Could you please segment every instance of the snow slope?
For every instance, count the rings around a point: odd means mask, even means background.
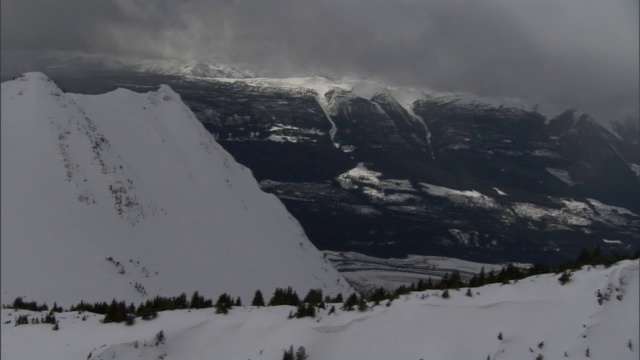
[[[362,312],[344,312],[338,308],[335,315],[328,315],[328,310],[322,310],[316,318],[286,319],[293,307],[235,308],[227,315],[216,315],[214,309],[162,312],[157,320],[149,321],[138,320],[134,326],[119,324],[99,324],[100,316],[90,315],[85,322],[74,312],[59,314],[60,330],[51,332],[51,325],[15,325],[4,323],[30,311],[2,310],[2,359],[184,359],[281,359],[283,348],[305,346],[310,360],[366,359],[370,360],[407,359],[458,360],[462,359],[531,360],[542,354],[544,359],[564,359],[565,351],[569,359],[586,359],[587,348],[591,359],[633,360],[639,357],[640,339],[638,317],[639,285],[638,260],[627,260],[610,267],[585,268],[575,273],[564,287],[558,281],[559,274],[548,274],[530,277],[508,285],[495,284],[473,289],[473,297],[465,297],[466,290],[452,291],[449,299],[442,298],[439,291],[429,291],[403,296],[387,307],[383,304]],[[165,343],[155,346],[154,336],[162,330],[166,337]],[[596,294],[609,294],[609,299],[599,304]]]
[[[2,83],[1,280],[2,300],[22,296],[67,306],[80,300],[95,301],[115,298],[138,302],[156,294],[171,296],[196,291],[212,299],[225,291],[248,302],[256,288],[270,294],[275,287],[292,286],[302,292],[310,288],[323,288],[326,293],[350,292],[348,284],[308,240],[300,226],[275,196],[262,192],[249,170],[240,165],[217,144],[175,93],[168,86],[161,86],[158,91],[141,94],[121,89],[106,94],[93,96],[64,93],[42,73],[29,73],[15,80]]]

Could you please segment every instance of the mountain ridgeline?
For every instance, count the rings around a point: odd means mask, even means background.
[[[95,93],[123,86],[135,91],[147,91],[162,83],[170,84],[218,142],[240,162],[250,168],[264,190],[278,196],[302,226],[312,242],[321,250],[352,251],[379,257],[401,257],[409,254],[451,256],[482,262],[524,261],[535,262],[542,258],[556,264],[577,255],[581,247],[599,245],[607,251],[634,251],[640,244],[640,162],[637,128],[632,121],[617,123],[609,130],[587,115],[571,110],[550,117],[529,109],[464,100],[455,97],[430,95],[404,89],[382,87],[363,89],[351,83],[334,82],[321,78],[271,79],[221,79],[143,74],[113,75],[83,78],[59,76],[58,82],[69,91]]]

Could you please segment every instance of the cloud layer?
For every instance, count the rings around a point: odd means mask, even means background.
[[[460,0],[221,0],[114,0],[108,1],[64,0],[3,0],[1,16],[2,49],[38,50],[53,49],[103,53],[151,58],[195,58],[215,56],[224,61],[245,64],[263,74],[273,76],[288,76],[313,72],[334,76],[361,76],[375,78],[391,84],[430,88],[443,91],[466,91],[480,96],[519,98],[531,103],[548,103],[577,108],[602,116],[638,113],[638,40],[638,0],[541,0],[537,1],[511,0],[464,1]]]

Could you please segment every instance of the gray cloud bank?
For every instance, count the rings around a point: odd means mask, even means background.
[[[151,58],[184,59],[214,56],[225,61],[243,64],[269,76],[289,76],[313,72],[335,76],[357,76],[374,78],[399,86],[427,87],[438,91],[463,91],[487,97],[505,97],[522,99],[530,103],[554,104],[578,108],[598,116],[638,115],[639,12],[637,0],[491,0],[481,1],[465,0],[228,0],[224,1],[200,0],[3,0],[1,16],[2,49],[42,50],[49,49],[82,51]]]

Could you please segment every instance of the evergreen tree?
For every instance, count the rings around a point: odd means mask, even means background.
[[[200,295],[199,295],[198,291],[194,291],[192,295],[191,300],[189,303],[189,307],[193,309],[200,309],[204,307],[204,297]]]
[[[217,315],[218,314],[227,314],[229,309],[233,306],[233,300],[230,295],[224,293],[219,296],[218,300],[215,305]]]
[[[161,331],[157,333],[155,337],[155,345],[157,346],[160,344],[164,344],[165,340],[165,336],[163,330],[159,330]]]
[[[306,349],[302,346],[300,346],[296,352],[295,356],[295,360],[306,360],[308,359],[308,355],[306,353]]]
[[[188,296],[184,293],[181,293],[181,295],[173,299],[173,309],[184,309],[188,308],[187,297]]]
[[[450,295],[448,289],[446,289],[442,292],[441,297],[445,299],[451,298],[450,297]]]
[[[320,306],[323,302],[323,294],[321,289],[310,289],[303,301],[314,306]]]
[[[366,301],[364,297],[360,297],[358,301],[358,310],[362,312],[368,309],[368,306]]]
[[[560,285],[564,285],[571,280],[572,272],[567,270],[565,270],[562,274],[558,279],[558,281],[562,284]]]
[[[293,346],[291,346],[289,350],[284,350],[282,360],[295,360],[294,355]]]
[[[263,296],[260,290],[256,290],[254,297],[251,304],[253,306],[265,306],[265,302],[264,301]]]
[[[379,287],[370,297],[370,301],[373,301],[375,305],[379,305],[380,301],[385,300],[383,299],[388,299],[390,296],[387,291],[383,287]],[[420,286],[418,285],[415,287],[417,288]]]
[[[330,302],[335,303],[342,303],[344,302],[343,295],[340,293]]]
[[[343,309],[344,310],[348,311],[352,311],[357,304],[358,306],[358,300],[359,302],[358,295],[354,293],[352,293],[347,299],[344,304]]]

